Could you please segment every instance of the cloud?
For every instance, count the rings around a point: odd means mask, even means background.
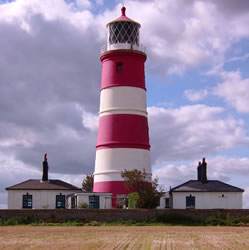
[[[93,169],[96,135],[96,122],[94,116],[98,109],[99,97],[98,93],[100,76],[100,66],[98,57],[101,40],[97,34],[93,15],[87,10],[76,11],[63,1],[24,1],[20,0],[15,2],[0,5],[0,33],[5,34],[0,40],[1,53],[0,66],[0,111],[1,115],[0,128],[0,151],[10,155],[14,155],[17,160],[38,168],[42,153],[49,152],[53,172],[70,173],[88,173]]]
[[[184,91],[184,96],[189,100],[192,102],[200,101],[201,100],[207,97],[209,93],[207,89],[199,90],[198,90],[189,89]]]
[[[75,0],[76,6],[79,8],[91,8],[92,6],[92,2],[91,4],[90,0]]]
[[[249,37],[249,33],[247,25],[249,21],[249,9],[246,1],[239,1],[238,5],[231,1],[222,0],[220,1],[186,1],[182,0],[174,1],[156,0],[158,1],[126,1],[127,10],[127,14],[137,20],[142,24],[142,40],[146,47],[149,55],[150,63],[150,69],[163,72],[180,74],[189,69],[199,67],[202,65],[213,65],[224,61],[226,51],[235,43],[240,39]],[[115,9],[116,14],[119,10]]]
[[[227,157],[221,156],[216,156],[218,157],[211,158],[209,161],[209,165],[213,166],[212,167],[212,172],[218,173],[222,173],[223,175],[232,176],[238,176],[245,177],[249,175],[249,158],[247,157],[230,157],[232,156]]]
[[[223,63],[215,66],[205,74],[208,75],[214,75],[220,78],[219,82],[212,88],[211,88],[205,92],[196,90],[186,90],[184,93],[187,98],[191,101],[196,98],[201,100],[203,96],[201,95],[212,95],[220,98],[224,100],[230,107],[234,108],[237,112],[242,113],[249,113],[249,95],[248,91],[249,87],[249,78],[243,78],[240,71],[236,70],[226,71],[224,68],[225,64],[232,63],[230,62],[244,61],[248,60],[249,54],[247,53],[240,56],[235,56],[228,59]]]
[[[239,112],[245,113],[249,113],[249,91],[248,93],[249,85],[249,78],[242,78],[240,72],[238,71],[234,71],[228,72],[224,71],[221,73],[222,81],[214,88],[213,92],[215,96],[216,95],[222,98]]]
[[[213,107],[205,105],[190,105],[173,109],[169,109],[157,107],[151,107],[148,109],[149,113],[150,131],[152,150],[152,162],[155,163],[167,160],[187,160],[203,156],[226,149],[232,148],[241,145],[248,145],[249,140],[245,126],[242,120],[238,120],[226,114],[224,109],[220,107]]]

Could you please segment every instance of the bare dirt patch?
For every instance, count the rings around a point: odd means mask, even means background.
[[[9,226],[5,227],[0,227],[0,249],[64,249],[118,249],[181,249],[249,249],[249,228],[245,227],[193,227],[171,226],[105,226],[95,227],[84,226],[80,227],[62,226]]]

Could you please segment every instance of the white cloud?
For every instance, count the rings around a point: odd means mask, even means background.
[[[77,7],[82,8],[91,8],[92,6],[92,4],[90,0],[75,0],[75,1],[77,5]]]
[[[82,120],[84,127],[88,128],[90,130],[96,132],[98,128],[98,117],[99,119],[98,115],[88,112],[84,111],[82,111]]]
[[[225,53],[230,48],[232,44],[243,38],[249,38],[249,33],[247,23],[249,23],[249,13],[247,4],[239,4],[236,7],[232,4],[226,3],[229,1],[186,1],[182,0],[174,1],[163,0],[151,1],[130,1],[125,2],[127,9],[127,15],[139,21],[142,25],[142,41],[145,43],[151,62],[150,66],[153,70],[179,74],[190,68],[198,67],[201,65],[211,65],[219,62],[223,62]],[[116,14],[119,9],[115,9]]]
[[[0,4],[0,33],[5,35],[0,38],[1,55],[0,62],[0,110],[1,114],[0,129],[0,152],[13,155],[17,159],[38,169],[37,161],[44,152],[49,152],[51,163],[55,166],[52,171],[66,173],[78,173],[89,172],[93,167],[96,136],[96,125],[93,120],[98,108],[98,96],[100,73],[100,64],[98,58],[100,44],[101,44],[97,29],[98,25],[95,21],[91,12],[87,10],[76,10],[61,0],[28,1],[20,0],[6,4]]]
[[[233,177],[231,176],[238,176],[245,177],[249,175],[249,158],[247,157],[232,157],[216,156],[218,157],[211,158],[209,161],[209,165],[212,166],[212,172],[219,173],[223,173],[221,174]]]
[[[189,90],[185,90],[184,93],[185,97],[192,102],[200,101],[201,100],[207,97],[209,93],[207,89],[200,90],[188,89]]]
[[[245,113],[249,113],[249,78],[242,78],[240,72],[236,71],[227,72],[223,71],[221,74],[222,80],[222,82],[220,83],[214,88],[213,93],[218,96],[224,98],[224,100],[232,106],[239,112]]]
[[[176,1],[161,0],[153,1],[137,1],[129,0],[124,2],[127,7],[127,15],[137,20],[142,23],[142,42],[146,45],[148,53],[150,57],[150,66],[153,70],[174,73],[181,73],[188,68],[197,67],[202,64],[210,64],[223,61],[224,55],[227,50],[235,42],[242,38],[248,38],[249,34],[247,26],[249,19],[249,13],[245,12],[245,8],[239,8],[242,4],[235,7],[231,4],[224,4],[224,1],[194,1],[192,0],[187,2],[182,0]],[[38,15],[42,14],[46,20],[55,20],[60,19],[70,23],[78,27],[81,31],[89,29],[95,30],[96,38],[101,39],[104,43],[105,24],[113,18],[119,15],[121,5],[117,5],[113,10],[108,10],[96,16],[92,15],[91,8],[93,3],[88,0],[76,0],[72,2],[84,8],[77,9],[73,8],[74,4],[67,4],[62,0],[45,1],[33,0],[18,0],[15,2],[0,5],[1,16],[0,20],[15,22],[25,29],[30,30],[30,26],[29,22],[33,15]],[[102,4],[102,1],[95,1],[95,4]]]
[[[152,107],[148,108],[149,114],[150,131],[152,150],[152,156],[153,162],[173,160],[184,160],[191,159],[209,154],[241,145],[248,145],[249,139],[243,121],[226,115],[223,108],[219,107],[213,107],[205,105],[192,105],[188,106],[183,106],[179,108],[171,109]]]

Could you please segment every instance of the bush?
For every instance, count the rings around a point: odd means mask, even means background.
[[[84,208],[88,208],[89,207],[87,203],[80,203],[79,206],[79,208],[84,209]]]
[[[128,208],[136,208],[138,207],[138,203],[140,198],[138,193],[136,192],[132,192],[134,193],[129,193],[128,196]]]

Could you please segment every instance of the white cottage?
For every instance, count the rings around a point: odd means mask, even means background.
[[[35,179],[31,179],[7,188],[6,189],[8,192],[8,208],[11,209],[52,209],[67,208],[66,197],[71,194],[76,192],[80,192],[81,189],[63,181],[59,180],[50,180],[44,181]]]
[[[108,209],[112,208],[112,193],[86,193],[81,191],[83,190],[79,188],[61,180],[52,179],[48,179],[48,165],[47,156],[45,153],[43,164],[43,174],[41,180],[37,179],[30,179],[12,186],[6,188],[8,195],[8,208],[11,209],[63,209],[67,208],[71,209],[82,208],[93,208]]]
[[[163,195],[160,200],[160,208],[165,208],[184,209],[188,208],[205,209],[242,209],[242,195],[245,190],[217,180],[207,180],[207,164],[204,157],[202,163],[199,162],[198,168],[197,180],[190,180],[184,183],[173,188],[168,192]]]
[[[8,209],[52,209],[67,208],[66,197],[71,194],[77,192],[81,192],[81,189],[66,182],[60,180],[52,179],[48,179],[48,169],[47,154],[45,154],[43,164],[43,175],[41,180],[37,179],[30,179],[12,186],[5,188],[8,192]]]

